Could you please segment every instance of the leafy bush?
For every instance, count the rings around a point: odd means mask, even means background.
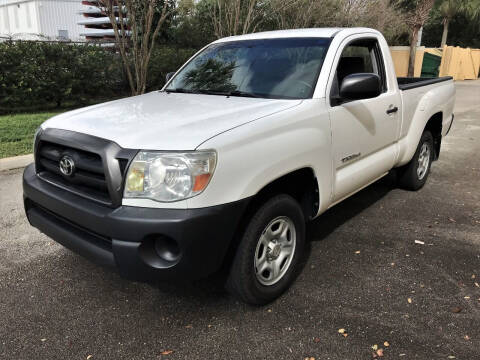
[[[99,46],[84,44],[20,41],[0,43],[0,112],[14,112],[20,109],[30,110],[43,109],[62,106],[77,107],[82,105],[129,95],[129,91],[120,56],[109,50]],[[175,71],[196,51],[191,49],[182,49],[165,46],[157,46],[151,58],[148,77],[148,91],[161,88],[165,82],[165,77],[168,72]]]
[[[147,87],[147,91],[159,89],[165,84],[166,75],[170,72],[176,71],[192,56],[196,53],[196,49],[185,49],[166,46],[157,46],[153,51],[148,71]]]
[[[62,43],[21,41],[17,42],[6,42],[0,43],[0,108],[30,107],[50,103],[60,106],[66,101],[80,104],[88,102],[92,98],[110,97],[122,91],[124,86],[120,60],[115,54],[97,46]]]

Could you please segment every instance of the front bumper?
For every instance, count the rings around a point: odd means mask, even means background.
[[[24,205],[27,217],[31,225],[66,247],[101,265],[117,268],[123,277],[143,281],[177,278],[195,279],[207,276],[220,268],[249,199],[223,205],[197,209],[158,209],[123,206],[114,209],[89,200],[41,180],[36,174],[33,163],[25,169],[23,177]]]

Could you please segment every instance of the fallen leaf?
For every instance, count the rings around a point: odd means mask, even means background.
[[[389,347],[390,345],[388,341],[385,341],[384,344],[385,347]]]
[[[451,311],[454,313],[460,313],[463,309],[460,307],[454,307]]]
[[[172,351],[174,350],[166,350],[162,352],[161,351],[161,355],[168,355],[174,352]]]
[[[379,357],[383,357],[383,348],[382,350],[381,348],[377,350],[376,353]]]
[[[410,305],[412,303],[412,299],[410,298],[408,298],[407,301]]]
[[[419,240],[415,240],[415,244],[417,244],[424,245],[425,243],[424,242]]]

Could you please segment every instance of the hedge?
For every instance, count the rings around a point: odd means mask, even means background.
[[[118,60],[114,55],[97,46],[79,45],[63,43],[20,41],[0,43],[0,107],[4,108],[13,107],[29,107],[52,102],[58,106],[67,101],[82,103],[94,97],[111,96],[115,88],[121,89],[122,76],[119,70]]]
[[[120,56],[109,50],[99,46],[82,44],[23,41],[13,42],[9,41],[0,43],[0,112],[7,113],[14,112],[18,109],[36,110],[62,106],[77,107],[88,103],[101,101],[130,95]],[[158,46],[152,55],[149,71],[148,90],[153,90],[163,86],[166,73],[177,70],[195,51],[190,49],[178,49],[170,47]]]

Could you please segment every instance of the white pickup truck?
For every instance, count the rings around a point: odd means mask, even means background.
[[[226,276],[226,288],[243,301],[254,304],[267,304],[285,291],[295,278],[305,245],[305,223],[396,168],[400,186],[415,191],[425,184],[433,160],[438,159],[442,139],[452,126],[455,89],[451,78],[397,78],[387,43],[379,32],[366,28],[324,28],[267,32],[219,39],[202,49],[174,74],[169,74],[167,84],[162,90],[64,113],[48,120],[39,129],[35,138],[35,163],[25,169],[23,181],[26,214],[31,224],[58,242],[100,264],[116,268],[123,277],[139,280],[204,277],[222,271]]]

